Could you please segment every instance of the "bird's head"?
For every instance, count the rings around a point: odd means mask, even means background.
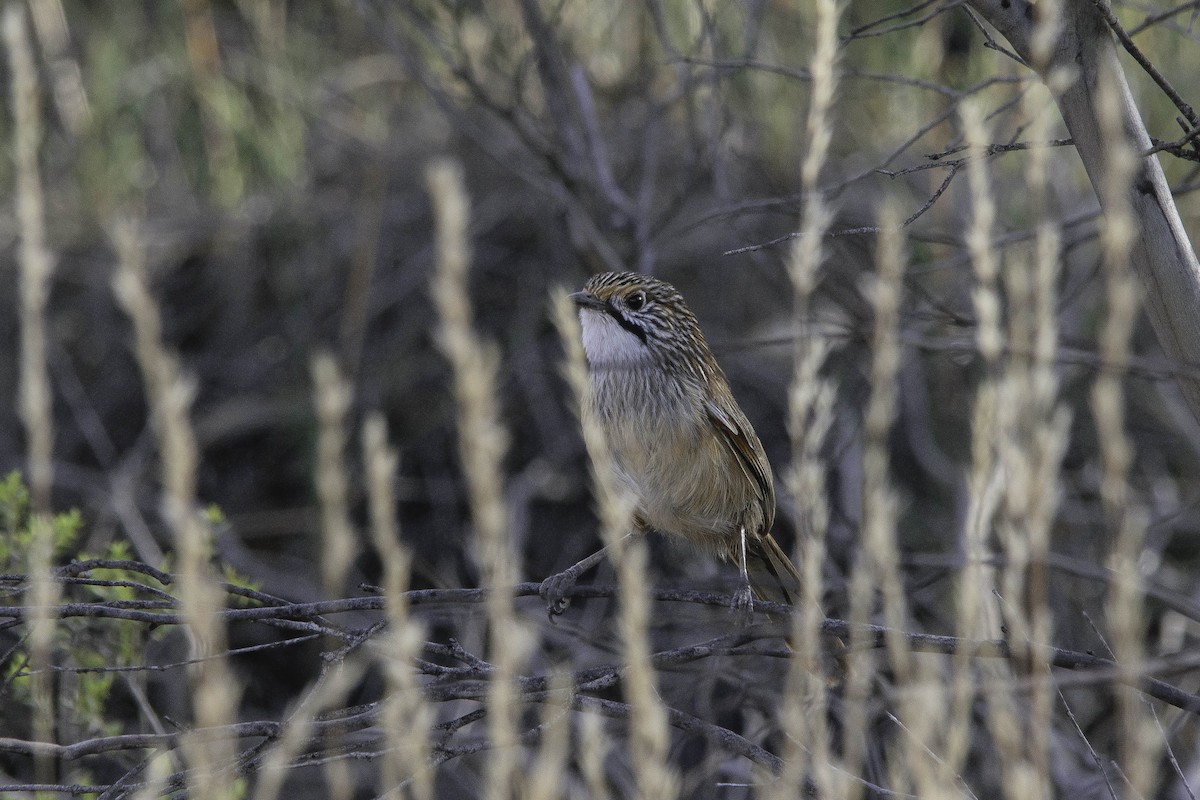
[[[612,272],[592,276],[582,291],[571,294],[571,298],[579,307],[585,350],[591,367],[619,368],[655,363],[661,368],[697,371],[693,362],[707,362],[712,358],[695,317],[677,290],[670,284],[641,274]]]

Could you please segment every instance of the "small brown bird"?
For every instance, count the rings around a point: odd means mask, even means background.
[[[799,596],[800,574],[771,534],[775,513],[775,497],[771,469],[759,439],[734,398],[694,316],[677,290],[669,284],[637,273],[605,273],[590,278],[583,290],[570,296],[578,304],[592,390],[583,409],[585,421],[595,421],[604,432],[618,481],[637,499],[636,523],[640,530],[653,529],[738,565],[744,585],[736,597],[738,605],[749,606],[752,593],[763,600],[794,604]]]

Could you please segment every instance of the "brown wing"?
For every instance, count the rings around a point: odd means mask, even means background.
[[[764,519],[763,531],[753,531],[749,533],[769,532],[773,526],[775,510],[775,496],[769,465],[760,442],[742,413],[735,405],[733,413],[728,413],[709,399],[705,404],[708,418],[737,458],[737,462],[746,475],[757,487],[763,509]]]
[[[799,600],[801,579],[799,572],[771,534],[775,510],[774,490],[769,466],[760,442],[739,410],[731,415],[709,400],[705,405],[709,419],[729,447],[737,456],[738,463],[745,474],[757,487],[764,511],[764,528],[759,531],[747,531],[747,569],[752,590],[760,599],[793,605]]]

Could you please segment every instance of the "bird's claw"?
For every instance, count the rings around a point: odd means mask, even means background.
[[[754,605],[752,590],[748,584],[744,584],[732,595],[731,602],[731,607],[739,616],[739,621],[744,625],[749,624],[753,615]]]
[[[541,582],[539,589],[539,594],[546,603],[548,617],[552,623],[555,618],[565,612],[572,600],[567,595],[575,585],[578,577],[572,571],[568,570],[548,577]]]

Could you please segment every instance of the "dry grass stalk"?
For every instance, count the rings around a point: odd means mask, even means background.
[[[385,797],[410,797],[416,800],[429,800],[434,797],[434,776],[431,727],[435,719],[434,710],[424,697],[413,662],[419,656],[426,641],[423,627],[412,621],[399,627],[394,627],[380,643],[379,656],[384,663],[384,676],[388,692],[382,708],[382,720],[390,752],[384,759],[380,777]]]
[[[837,28],[840,12],[839,4],[834,0],[815,0],[816,18],[813,55],[810,63],[811,79],[811,93],[806,125],[807,152],[801,168],[801,183],[804,191],[812,197],[816,197],[822,171],[827,161],[833,133],[831,118],[834,98],[838,85],[836,68],[839,43]]]
[[[147,767],[144,774],[144,783],[132,796],[132,800],[160,800],[164,795],[164,790],[170,777],[172,765],[172,759],[169,753],[161,753],[158,757],[154,758]]]
[[[211,529],[196,507],[196,476],[198,453],[189,415],[194,389],[182,375],[176,360],[166,349],[162,340],[160,313],[147,287],[143,240],[136,224],[129,221],[118,226],[115,236],[119,264],[112,283],[116,298],[133,322],[137,356],[151,410],[153,427],[159,439],[165,514],[174,536],[180,601],[197,664],[189,672],[196,728],[215,728],[234,722],[240,691],[225,659],[226,643],[225,629],[217,614],[224,608],[224,596],[210,567]],[[190,766],[189,783],[194,796],[203,800],[227,797],[233,790],[233,747],[226,737],[213,737],[194,732],[184,736],[183,750]]]
[[[384,758],[381,770],[382,786],[387,797],[401,797],[402,786],[408,787],[407,795],[418,800],[428,800],[433,797],[433,771],[431,767],[430,734],[433,712],[422,694],[413,660],[420,652],[425,640],[424,626],[410,617],[406,594],[410,581],[411,554],[401,541],[393,486],[396,473],[397,455],[388,445],[386,420],[377,411],[366,419],[362,436],[373,542],[383,567],[383,587],[389,630],[375,649],[383,664],[388,690],[382,713],[391,755]]]
[[[670,738],[666,712],[656,690],[648,636],[650,602],[647,595],[646,550],[644,542],[626,535],[631,528],[634,502],[618,485],[610,461],[604,433],[597,424],[583,423],[582,432],[591,460],[591,472],[601,520],[601,536],[616,570],[619,601],[619,625],[626,668],[624,684],[626,698],[631,707],[629,749],[639,796],[646,798],[674,798],[678,792],[678,776],[667,761]],[[566,355],[564,373],[580,407],[590,389],[577,312],[565,292],[558,290],[552,300],[554,322],[560,334]]]
[[[1131,495],[1129,476],[1134,457],[1133,444],[1125,428],[1124,380],[1131,353],[1130,341],[1140,306],[1139,292],[1129,259],[1138,231],[1130,204],[1129,188],[1138,172],[1140,158],[1126,139],[1122,116],[1121,77],[1105,72],[1099,77],[1097,114],[1106,143],[1105,181],[1101,188],[1105,222],[1101,230],[1102,266],[1105,288],[1106,318],[1099,337],[1099,351],[1106,368],[1098,373],[1091,398],[1102,462],[1101,496],[1110,529],[1115,535],[1107,563],[1113,577],[1106,606],[1110,645],[1124,684],[1116,687],[1122,732],[1122,770],[1134,794],[1148,793],[1157,778],[1154,766],[1164,743],[1144,702],[1134,686],[1144,667],[1144,602],[1139,566],[1147,525],[1146,515]]]
[[[1030,360],[1020,356],[1007,359],[993,381],[998,400],[995,442],[997,473],[1001,478],[998,487],[998,508],[993,528],[1005,560],[996,581],[1007,634],[1020,663],[1016,668],[999,661],[982,661],[977,668],[983,682],[991,688],[984,695],[988,710],[985,719],[997,752],[1005,786],[1011,797],[1043,797],[1046,787],[1026,758],[1028,713],[1022,708],[1024,700],[1015,690],[1016,670],[1029,670],[1031,653],[1028,614],[1025,604],[1025,577],[1029,564],[1028,506],[1031,494],[1029,486],[1033,442],[1029,441],[1035,410],[1031,407]],[[1017,251],[1017,257],[1006,261],[1003,272],[1009,319],[1006,335],[1012,352],[1029,354],[1033,335],[1032,260],[1029,252]]]
[[[53,96],[59,114],[71,133],[77,135],[83,133],[92,115],[79,64],[71,55],[71,39],[65,10],[61,0],[33,0],[29,5],[34,26],[46,60],[50,68]]]
[[[380,412],[371,412],[363,426],[362,439],[372,541],[383,565],[383,585],[389,624],[394,625],[408,622],[408,605],[406,595],[409,586],[411,563],[411,551],[401,542],[393,483],[395,479],[398,460],[397,453],[389,446],[386,420]]]
[[[890,478],[889,438],[898,403],[896,383],[901,360],[899,315],[903,294],[902,284],[906,258],[903,230],[900,226],[902,216],[894,203],[888,201],[881,210],[875,276],[867,288],[875,316],[870,373],[871,392],[864,419],[865,452],[863,458],[863,534],[865,573],[870,584],[882,590],[885,621],[892,632],[888,642],[889,656],[898,681],[905,683],[911,674],[911,654],[902,632],[909,629],[907,603],[900,575],[899,554],[896,538],[897,502]]]
[[[786,480],[802,517],[797,524],[797,556],[804,579],[802,607],[793,614],[791,640],[794,650],[790,660],[780,720],[786,739],[783,774],[769,787],[771,797],[793,796],[809,781],[820,796],[840,794],[842,773],[835,769],[829,747],[827,692],[820,642],[822,578],[828,511],[825,500],[824,465],[820,450],[832,418],[833,386],[819,377],[829,344],[817,338],[800,338],[796,343],[792,384],[789,390],[789,429],[792,437],[793,463]],[[837,86],[836,70],[839,8],[835,0],[818,0],[814,48],[811,64],[812,85],[806,127],[808,149],[801,168],[802,189],[807,199],[800,227],[800,236],[794,241],[787,266],[794,293],[793,319],[798,330],[812,330],[810,303],[826,253],[822,241],[833,215],[820,190],[820,176],[827,159],[832,133],[832,105]]]
[[[812,746],[820,739],[822,749],[827,751],[826,684],[820,677],[825,669],[820,649],[820,628],[825,616],[822,610],[823,570],[830,510],[826,498],[826,463],[821,450],[834,419],[835,385],[820,374],[831,347],[825,339],[812,338],[798,343],[793,378],[789,390],[789,426],[793,452],[792,463],[783,478],[789,492],[796,500],[797,562],[802,575],[803,603],[793,614],[790,637],[794,650],[789,666],[780,714],[780,724],[787,738],[783,754],[784,768],[778,779],[768,787],[768,796],[782,799],[795,796],[811,770]],[[850,661],[849,694],[854,692],[855,676],[861,679],[857,686],[862,696],[873,672],[873,655]],[[866,730],[861,706],[848,712],[848,730]],[[807,309],[808,297],[798,294],[797,309]],[[796,284],[798,290],[807,284],[803,281]]]
[[[639,797],[655,800],[673,800],[679,793],[679,776],[669,762],[670,735],[666,711],[656,689],[656,676],[651,663],[651,650],[648,633],[650,605],[647,572],[648,553],[644,542],[636,539],[627,545],[617,565],[620,605],[619,624],[626,670],[624,683],[626,698],[631,707],[630,716],[629,747]]]
[[[514,681],[532,638],[516,617],[512,592],[518,576],[503,493],[502,461],[508,439],[499,419],[496,385],[497,353],[478,339],[474,329],[468,291],[468,202],[459,165],[440,160],[428,167],[426,178],[436,217],[437,267],[432,290],[439,318],[438,343],[451,364],[456,402],[460,456],[466,477],[475,531],[476,553],[488,595],[489,655],[494,668],[487,699],[489,741],[492,749],[486,763],[485,796],[490,800],[504,800],[514,793],[518,778],[518,726],[520,707]]]
[[[980,335],[1003,345],[1017,355],[1001,362],[991,349],[988,373],[977,398],[972,491],[987,487],[987,496],[971,498],[974,505],[969,540],[980,555],[986,554],[995,534],[1003,552],[1005,568],[998,577],[986,572],[999,600],[1014,661],[982,660],[974,667],[985,687],[985,718],[1007,797],[1049,797],[1053,792],[1048,759],[1053,698],[1051,682],[1037,681],[1028,700],[1015,674],[1044,669],[1039,647],[1050,643],[1051,628],[1044,568],[1058,499],[1058,471],[1067,438],[1067,415],[1057,406],[1055,288],[1058,271],[1058,236],[1050,221],[1043,221],[1032,249],[1016,249],[1002,271],[1008,311],[1007,328],[1001,332],[995,266],[998,261],[977,217],[978,230],[974,254],[980,285],[976,295],[981,324],[986,312],[996,328]],[[1044,216],[1046,151],[1034,150],[1028,174],[1034,212]],[[1053,109],[1034,106],[1041,98],[1026,100],[1036,142],[1048,139]],[[980,158],[971,184],[985,220],[990,214],[987,183]],[[988,137],[979,120],[965,114],[968,136],[977,143]],[[965,693],[968,680],[965,660],[956,659],[956,686]],[[990,599],[964,585],[973,596],[968,602],[991,603]],[[960,634],[972,624],[964,613]],[[968,572],[976,556],[968,553]]]
[[[821,605],[829,509],[826,499],[826,465],[821,450],[834,419],[833,408],[836,392],[832,382],[819,375],[829,350],[827,341],[813,340],[805,343],[789,392],[790,429],[793,445],[793,462],[785,477],[785,484],[797,502],[797,562],[803,578],[803,604],[793,612],[789,639],[793,646],[780,711],[780,725],[787,739],[782,756],[784,764],[780,777],[767,787],[767,798],[795,798],[815,769],[816,758],[822,758],[822,773],[832,781],[834,773],[828,751],[827,703],[820,630],[824,617]],[[858,662],[851,666],[851,676],[861,674],[865,681],[870,669],[858,671]],[[866,730],[861,716],[856,727]]]
[[[52,579],[54,535],[51,511],[53,480],[53,402],[48,371],[46,309],[54,263],[46,243],[44,200],[38,158],[42,135],[42,124],[37,73],[22,6],[10,3],[4,10],[3,33],[11,70],[16,178],[15,202],[20,234],[20,348],[19,413],[27,435],[28,473],[34,512],[30,521],[33,538],[28,564],[30,579],[26,602],[35,610],[30,625],[28,669],[32,672],[33,736],[38,742],[54,741],[56,712],[52,666],[56,621],[53,610],[62,595],[58,583]],[[46,756],[38,757],[37,772],[41,781],[51,783],[55,770]]]
[[[590,471],[597,507],[601,520],[601,535],[605,546],[615,548],[612,552],[615,561],[621,555],[623,547],[627,544],[626,535],[632,524],[635,501],[616,480],[604,432],[598,425],[581,423],[583,439],[590,457]],[[562,370],[579,408],[591,389],[576,307],[561,289],[551,298],[553,321],[560,335],[565,354]]]
[[[362,679],[366,666],[364,659],[349,659],[322,672],[320,679],[308,690],[299,703],[287,713],[277,738],[263,757],[253,800],[274,800],[279,797],[285,782],[292,774],[294,757],[309,744],[314,721],[323,711],[343,708],[348,695]],[[327,796],[350,789],[345,778],[327,772]],[[336,780],[344,781],[342,786],[329,785]]]
[[[609,796],[608,784],[606,780],[605,761],[612,749],[612,745],[604,730],[604,719],[595,713],[583,713],[579,717],[580,766],[587,789],[586,796],[591,800],[608,800]]]
[[[342,377],[335,358],[328,352],[319,352],[312,358],[311,367],[318,427],[315,483],[321,514],[321,571],[325,590],[332,597],[340,596],[345,588],[346,579],[358,549],[357,538],[350,518],[348,478],[344,460],[346,441],[346,419],[352,400],[352,389]],[[349,765],[343,759],[327,759],[323,765],[326,781],[326,790],[331,800],[350,800],[353,791]],[[336,735],[331,747],[337,749]]]
[[[891,477],[889,440],[898,405],[898,376],[902,358],[900,315],[903,298],[903,280],[907,258],[900,208],[890,200],[880,210],[875,274],[865,290],[874,310],[870,380],[871,392],[864,418],[863,493],[863,550],[851,580],[852,621],[870,623],[876,597],[881,595],[883,618],[888,628],[887,651],[899,702],[899,723],[906,736],[891,749],[889,774],[892,788],[899,792],[934,793],[945,788],[931,744],[939,740],[937,721],[944,717],[947,701],[937,665],[930,660],[919,661],[913,655],[904,634],[911,626],[901,573],[898,541],[898,503]],[[847,711],[848,716],[865,716],[873,658],[866,642],[856,642],[864,653],[856,658],[855,672],[847,691],[851,703],[859,707]],[[863,769],[862,745],[847,742],[848,768]]]
[[[53,575],[54,530],[48,514],[33,514],[30,520],[34,535],[28,555],[28,586],[24,603],[33,610],[29,624],[28,659],[27,670],[31,676],[31,691],[34,716],[32,721],[33,739],[39,742],[52,742],[56,740],[57,708],[53,666],[57,619],[56,608],[63,597],[61,587]],[[41,783],[52,783],[56,771],[52,758],[47,754],[35,755],[35,770]]]
[[[20,237],[20,324],[21,340],[19,413],[27,435],[29,481],[35,510],[42,515],[50,513],[53,478],[52,450],[54,438],[51,391],[47,363],[46,308],[53,269],[53,259],[47,247],[43,190],[39,170],[38,155],[43,134],[37,73],[22,6],[9,3],[4,12],[3,34],[9,55],[12,84],[16,184],[15,201]]]
[[[987,372],[977,392],[972,420],[972,463],[968,483],[970,491],[963,545],[965,564],[958,587],[957,635],[964,638],[988,638],[1000,629],[990,598],[996,586],[994,570],[986,565],[992,556],[990,541],[993,516],[1000,500],[1001,479],[995,449],[1002,432],[999,371],[1003,344],[997,276],[997,257],[991,242],[995,213],[985,154],[988,132],[979,105],[969,102],[962,105],[962,119],[969,148],[969,176],[973,213],[966,238],[977,282],[973,294],[977,318],[977,342]],[[947,782],[957,776],[968,753],[975,686],[971,657],[960,651],[953,659],[953,696],[950,721],[945,734],[943,777]]]
[[[540,731],[540,745],[530,772],[526,796],[526,800],[555,800],[564,796],[564,777],[570,750],[571,734],[570,727],[572,711],[571,700],[573,690],[570,675],[556,671],[551,677],[548,685],[549,695],[542,707]]]
[[[428,798],[433,795],[427,735],[414,735],[414,731],[427,731],[431,716],[413,681],[411,663],[424,640],[422,628],[408,619],[406,598],[410,556],[400,543],[391,485],[397,457],[386,445],[386,426],[381,416],[373,414],[364,427],[363,438],[373,537],[384,566],[384,586],[391,632],[378,645],[389,690],[381,715],[395,758],[385,756],[381,773],[386,796],[400,797],[400,787],[408,781],[413,798]],[[326,541],[326,550],[335,549],[334,557],[352,557],[354,545],[346,504],[345,468],[342,459],[345,441],[343,422],[348,403],[348,389],[341,380],[331,356],[321,355],[314,359],[313,369],[321,426],[318,483],[325,518],[326,532],[341,526],[341,543]],[[271,800],[279,796],[291,771],[294,757],[307,745],[315,717],[324,710],[338,708],[363,675],[365,664],[358,659],[324,672],[320,681],[288,715],[281,735],[264,759],[255,800]],[[347,793],[352,786],[346,770],[330,772],[326,763],[328,782],[332,791]],[[345,566],[327,586],[339,586],[344,582]]]
[[[1008,319],[1005,333],[1009,351],[1014,354],[1001,365],[992,364],[987,383],[980,391],[980,403],[993,403],[991,431],[975,430],[978,445],[994,448],[992,467],[997,470],[994,530],[1004,556],[1004,567],[997,582],[1007,638],[1014,657],[1012,661],[984,660],[979,665],[987,709],[985,718],[997,755],[1002,784],[1009,798],[1051,797],[1050,734],[1055,698],[1052,681],[1034,680],[1028,693],[1018,675],[1036,674],[1049,668],[1041,659],[1052,634],[1046,566],[1059,493],[1059,467],[1067,441],[1069,417],[1057,402],[1058,382],[1054,364],[1057,346],[1056,294],[1060,238],[1046,206],[1049,148],[1033,148],[1025,171],[1031,212],[1040,221],[1032,247],[1012,250],[1003,270],[1003,286],[1007,301]],[[1039,92],[1026,94],[1024,104],[1032,142],[1049,141],[1056,112]],[[1059,22],[1057,5],[1047,4],[1034,39],[1035,58],[1047,60]],[[986,270],[999,259],[980,252],[975,261]],[[979,307],[991,311],[992,303],[981,293]],[[976,141],[986,141],[986,132],[979,130]]]
[[[1038,70],[1043,71],[1051,63],[1054,47],[1058,43],[1063,24],[1062,13],[1062,0],[1040,0],[1031,39],[1031,48],[1032,60]],[[1041,159],[1032,159],[1030,163],[1030,176],[1040,183],[1044,183],[1045,177],[1044,173],[1036,177],[1032,175],[1032,166],[1035,162],[1046,163]],[[1046,83],[1052,92],[1056,92],[1053,80],[1048,75]],[[1030,141],[1049,141],[1030,136]]]
[[[1030,353],[1030,357],[1009,359],[1004,378],[1011,434],[1002,438],[998,457],[1009,479],[996,529],[1006,558],[1001,582],[1009,644],[1018,670],[1033,676],[1050,669],[1044,661],[1044,648],[1052,645],[1053,625],[1048,601],[1049,579],[1046,568],[1060,492],[1059,469],[1068,440],[1069,414],[1058,402],[1058,380],[1055,365],[1058,337],[1056,313],[1060,234],[1046,206],[1049,148],[1033,148],[1025,171],[1031,211],[1040,220],[1032,249],[1016,251],[1004,270],[1009,313],[1008,335],[1013,353]],[[988,693],[989,708],[1020,708],[1016,717],[1001,711],[990,716],[994,736],[1005,749],[1005,784],[1013,797],[1052,797],[1050,758],[1052,720],[1056,697],[1052,680],[1033,680],[1026,700],[1011,672],[994,682],[996,689]],[[1026,96],[1025,109],[1032,141],[1048,141],[1057,115],[1054,106],[1033,93]],[[1057,28],[1052,10],[1041,21],[1041,27]]]
[[[358,550],[355,532],[350,519],[348,478],[344,460],[346,441],[346,418],[352,399],[352,390],[342,377],[334,357],[325,351],[312,358],[311,368],[318,425],[317,458],[315,481],[322,520],[322,553],[321,564],[323,583],[328,594],[334,598],[344,592],[346,577]]]

